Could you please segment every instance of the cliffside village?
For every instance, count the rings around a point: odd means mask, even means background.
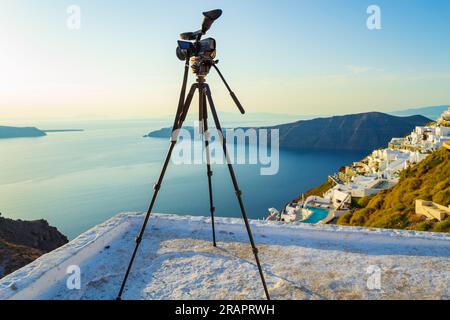
[[[435,123],[425,126],[416,127],[414,131],[404,138],[393,138],[385,149],[379,149],[374,151],[364,159],[349,166],[343,168],[337,173],[329,177],[329,182],[334,186],[321,196],[311,196],[298,202],[289,204],[280,212],[275,209],[269,209],[269,215],[268,220],[273,221],[317,223],[326,224],[339,217],[346,212],[351,209],[352,198],[359,198],[374,195],[381,191],[394,187],[399,181],[400,173],[409,167],[419,163],[425,159],[434,151],[444,146],[450,150],[450,107]],[[416,206],[416,213],[431,219],[442,220],[450,215],[450,208],[427,201],[417,199]]]

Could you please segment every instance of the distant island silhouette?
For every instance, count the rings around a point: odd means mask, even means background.
[[[151,132],[145,135],[144,134],[144,138],[170,138],[172,134],[172,128],[167,127],[169,128],[164,128],[157,130]],[[183,129],[188,131],[191,134],[191,138],[194,134],[194,127],[190,126],[185,126],[187,127],[183,127]]]
[[[47,135],[44,131],[40,130],[35,127],[18,127],[0,126],[0,139],[16,138],[29,137],[42,137]]]
[[[284,149],[301,150],[356,150],[360,151],[376,149],[386,145],[393,137],[401,137],[412,131],[417,126],[422,126],[432,121],[430,119],[420,115],[401,117],[378,112],[368,112],[357,114],[318,118],[310,120],[303,120],[291,123],[267,127],[254,127],[254,129],[278,129],[280,134],[280,147]],[[164,128],[159,130],[151,132],[144,137],[157,138],[170,138],[172,129],[170,128]],[[193,134],[193,127],[183,127]]]
[[[0,126],[0,139],[21,138],[39,137],[43,137],[47,135],[47,133],[54,133],[75,132],[83,132],[83,129],[68,129],[46,130],[42,130],[35,127],[20,127],[4,126]]]

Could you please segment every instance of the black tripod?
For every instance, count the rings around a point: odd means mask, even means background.
[[[257,265],[267,300],[271,300],[269,294],[258,255],[258,250],[255,243],[242,199],[242,192],[240,191],[231,160],[227,151],[226,141],[224,137],[223,132],[215,107],[209,85],[205,82],[205,78],[211,66],[215,68],[224,82],[232,97],[241,112],[245,112],[236,96],[231,89],[216,65],[217,61],[208,61],[206,72],[197,74],[197,82],[193,84],[185,100],[185,98],[189,66],[189,59],[186,59],[184,78],[178,108],[173,127],[170,147],[158,180],[154,187],[154,193],[140,232],[136,240],[136,246],[134,250],[120,290],[117,299],[121,299],[130,272],[139,247],[141,243],[158,194],[160,189],[168,166],[179,135],[179,131],[182,127],[190,108],[195,93],[198,89],[199,95],[199,115],[201,130],[205,144],[207,165],[207,171],[212,227],[213,243],[214,247],[217,247],[214,218],[215,210],[213,197],[212,180],[213,173],[211,168],[210,159],[211,158],[209,149],[210,143],[208,131],[208,102],[216,128],[221,138],[220,140],[238,201]]]

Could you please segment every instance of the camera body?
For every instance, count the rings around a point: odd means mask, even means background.
[[[216,56],[216,43],[215,39],[211,38],[207,38],[200,41],[193,42],[189,41],[178,41],[178,46],[176,52],[178,58],[183,61],[190,58],[191,67],[194,74],[201,76],[206,76],[209,72],[214,60]]]
[[[194,32],[187,32],[180,35],[181,40],[178,41],[178,45],[176,52],[177,57],[182,61],[190,60],[191,65],[193,72],[199,76],[206,76],[214,62],[216,55],[216,42],[214,38],[201,39],[211,27],[215,20],[219,18],[222,14],[222,10],[214,10],[203,13],[204,19],[201,30]]]
[[[176,50],[177,57],[182,61],[185,61],[187,58],[198,57],[206,59],[214,59],[216,56],[216,40],[212,38],[208,38],[203,40],[194,42],[188,41],[178,40],[178,46]]]

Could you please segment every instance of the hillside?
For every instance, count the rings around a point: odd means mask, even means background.
[[[25,246],[10,243],[0,238],[0,279],[5,276],[11,273],[32,262],[44,254],[45,252],[37,249]]]
[[[46,133],[34,127],[18,127],[0,126],[0,139],[14,138],[29,137],[39,137],[46,136]]]
[[[415,200],[418,199],[432,201],[445,206],[450,205],[450,153],[446,148],[441,148],[419,164],[402,172],[400,181],[394,188],[382,192],[375,196],[360,199],[357,203],[358,209],[352,214],[346,214],[339,219],[338,224],[345,225],[385,228],[408,229],[425,231],[446,232],[450,232],[450,218],[441,222],[425,220],[424,217],[415,215]]]
[[[334,186],[333,184],[328,181],[318,186],[311,189],[294,200],[294,202],[298,202],[304,198],[305,199],[306,199],[311,196],[323,196],[324,193]]]
[[[291,149],[312,149],[341,150],[373,150],[384,146],[394,137],[402,137],[409,133],[417,126],[424,125],[432,120],[421,116],[399,117],[377,112],[365,113],[308,120],[272,127],[271,128],[280,130],[280,147]]]
[[[55,249],[67,243],[68,239],[55,228],[50,226],[47,221],[43,220],[33,221],[26,221],[7,219],[0,216],[0,278],[24,266],[38,258],[38,257]]]
[[[280,133],[280,148],[299,150],[305,149],[328,150],[351,150],[355,151],[375,149],[384,146],[394,137],[402,137],[409,133],[417,126],[424,125],[432,121],[429,119],[420,115],[405,117],[401,117],[376,112],[330,117],[326,118],[318,118],[310,120],[302,120],[297,122],[269,127],[254,128],[257,129],[279,129]],[[171,135],[171,128],[164,128],[156,131],[151,132],[146,136],[157,138],[169,138]],[[192,135],[193,131],[193,127],[186,127]]]
[[[404,231],[374,230],[352,227],[295,225],[250,221],[258,247],[269,290],[273,299],[293,300],[364,299],[449,299],[448,274],[450,267],[450,235]],[[218,249],[212,246],[210,218],[204,217],[193,217],[155,214],[149,221],[148,228],[124,293],[123,299],[144,300],[176,299],[187,300],[232,299],[242,300],[263,299],[264,295],[242,219],[217,218]],[[0,281],[0,299],[81,300],[106,300],[115,299],[143,220],[143,215],[130,213],[119,215],[85,233],[65,246],[44,256]],[[82,271],[81,290],[67,290],[67,267],[77,265]],[[381,268],[381,290],[368,290],[368,279],[375,268]]]

